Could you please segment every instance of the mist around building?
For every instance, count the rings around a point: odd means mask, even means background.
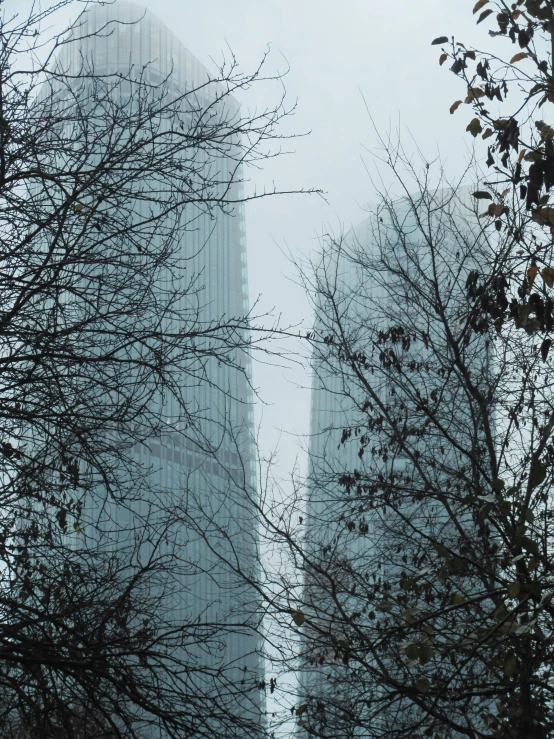
[[[255,211],[274,205],[287,228],[306,226],[289,202],[326,202],[323,187],[294,182],[294,148],[311,135],[293,127],[298,103],[286,95],[288,68],[275,68],[270,52],[248,68],[228,46],[221,57],[199,56],[194,27],[163,22],[151,4],[62,0],[58,4],[0,7],[0,366],[2,435],[0,439],[0,739],[309,739],[547,739],[553,735],[552,487],[554,460],[551,349],[554,326],[554,208],[548,203],[554,180],[554,129],[550,124],[554,4],[549,0],[522,0],[510,7],[499,0],[480,0],[471,8],[479,29],[488,24],[483,48],[447,35],[426,39],[449,82],[448,120],[467,118],[460,133],[463,166],[426,154],[399,130],[378,128],[369,99],[361,95],[376,144],[352,225],[313,224],[313,242],[286,244],[286,276],[268,267],[262,283]],[[424,80],[411,80],[421,88],[421,110],[438,129]],[[278,166],[292,186],[259,179]],[[280,304],[266,307],[263,286],[276,293]],[[301,293],[304,315],[288,313]],[[332,157],[331,135],[318,158]],[[286,452],[268,443],[279,432]]]

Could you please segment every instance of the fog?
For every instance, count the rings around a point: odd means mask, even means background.
[[[476,25],[471,15],[472,2],[433,0],[390,0],[386,3],[375,0],[269,0],[263,3],[253,0],[147,0],[141,3],[155,13],[208,69],[214,70],[224,57],[229,60],[232,52],[243,71],[252,71],[269,49],[265,70],[269,73],[283,72],[287,106],[295,108],[294,115],[284,122],[282,134],[305,134],[282,143],[287,153],[266,162],[262,169],[246,172],[251,189],[287,190],[319,189],[324,195],[277,195],[247,205],[247,225],[250,301],[258,300],[257,313],[271,311],[286,326],[293,325],[304,334],[311,324],[311,310],[305,295],[295,282],[295,269],[290,259],[302,260],[317,248],[319,235],[331,229],[336,233],[365,218],[365,205],[375,200],[375,181],[389,176],[384,169],[377,171],[378,133],[399,129],[406,149],[415,153],[418,147],[429,162],[440,158],[448,173],[456,178],[470,154],[473,140],[465,131],[469,109],[462,106],[453,116],[449,112],[450,104],[465,95],[460,81],[445,67],[438,67],[439,47],[430,45],[435,37],[454,34],[468,45],[477,45],[486,38],[486,30]],[[259,394],[257,417],[263,453],[279,448],[279,469],[286,476],[298,455],[303,466],[301,443],[307,433],[309,418],[309,373],[305,362],[276,367],[256,360],[253,379]],[[274,105],[283,91],[280,82],[257,84],[243,96],[242,104],[251,109]],[[24,11],[28,0],[8,0],[5,10]],[[285,344],[290,353],[306,351],[299,341]]]
[[[247,193],[267,191],[322,191],[273,195],[247,203],[248,268],[250,299],[255,314],[268,315],[266,323],[276,320],[293,334],[303,336],[311,329],[312,313],[308,298],[298,282],[294,262],[303,263],[318,249],[318,239],[329,230],[338,234],[365,219],[368,205],[377,199],[376,184],[386,188],[392,180],[385,167],[379,164],[379,135],[398,131],[406,150],[434,165],[430,171],[437,176],[442,166],[453,179],[459,176],[472,153],[473,139],[466,131],[471,106],[461,106],[453,116],[448,110],[454,101],[465,97],[462,83],[446,67],[439,67],[440,48],[430,44],[435,37],[454,34],[469,46],[479,45],[486,33],[470,15],[474,0],[391,0],[382,3],[377,0],[264,0],[142,0],[141,4],[151,10],[210,71],[234,56],[243,71],[252,72],[268,52],[262,75],[283,77],[254,85],[239,100],[247,110],[272,108],[286,89],[285,105],[295,112],[283,122],[283,154],[245,172]],[[292,337],[278,341],[286,356],[281,359],[254,355],[253,381],[258,393],[256,419],[262,456],[277,450],[276,474],[286,479],[297,463],[301,472],[305,470],[310,401],[310,376],[306,342]],[[30,0],[6,0],[6,12],[25,12]],[[86,2],[70,7],[82,9]]]
[[[250,299],[260,298],[260,307],[281,315],[283,325],[301,323],[305,331],[311,324],[311,311],[303,291],[294,282],[295,271],[287,255],[301,259],[317,248],[317,236],[331,228],[336,232],[365,218],[364,205],[376,197],[368,172],[376,176],[374,159],[379,144],[368,111],[379,131],[400,127],[406,149],[416,151],[416,143],[429,161],[440,156],[451,176],[460,172],[471,149],[472,138],[465,132],[468,111],[460,108],[454,116],[449,113],[450,104],[464,95],[459,81],[444,67],[438,67],[439,48],[430,44],[437,36],[455,34],[459,40],[476,45],[486,32],[475,26],[471,14],[472,3],[437,0],[388,0],[343,0],[339,3],[328,0],[270,0],[263,3],[253,0],[149,0],[146,4],[209,69],[232,49],[242,69],[253,69],[269,46],[268,70],[288,72],[284,80],[289,105],[297,104],[295,114],[286,124],[285,131],[309,134],[285,143],[291,153],[268,162],[262,171],[246,173],[256,185],[285,190],[304,188],[322,189],[326,195],[285,195],[254,202],[247,208],[247,223]],[[305,367],[273,368],[256,362],[253,379],[262,399],[257,415],[264,452],[279,446],[279,467],[286,475],[298,453],[298,442],[308,432],[309,408],[309,373]],[[281,92],[277,85],[266,84],[250,90],[243,103],[255,108],[273,103]]]

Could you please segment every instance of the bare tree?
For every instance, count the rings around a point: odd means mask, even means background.
[[[298,722],[309,735],[332,737],[548,737],[553,731],[552,694],[553,622],[552,591],[552,417],[551,368],[547,350],[535,335],[552,329],[549,272],[538,286],[531,275],[514,274],[512,264],[517,235],[509,229],[498,230],[488,211],[465,185],[473,170],[453,184],[424,160],[420,170],[398,142],[385,140],[383,157],[397,183],[383,194],[366,222],[343,238],[327,237],[317,261],[301,270],[316,316],[311,342],[313,373],[311,460],[306,488],[297,487],[286,512],[266,512],[267,531],[289,550],[288,576],[275,583],[273,605],[282,627],[296,633],[300,659],[294,653],[294,636],[286,668],[298,670],[302,688],[293,708]],[[517,320],[505,319],[510,310]]]
[[[468,194],[441,177],[437,188],[429,161],[417,172],[412,159],[393,141],[384,142],[384,157],[396,176],[397,196],[384,193],[366,225],[346,238],[327,238],[322,258],[304,272],[306,291],[312,295],[316,319],[312,340],[315,387],[313,414],[312,466],[305,496],[298,486],[287,513],[270,506],[265,521],[271,535],[290,549],[289,568],[270,591],[280,627],[295,630],[302,652],[300,669],[293,636],[286,668],[302,672],[303,695],[291,709],[308,733],[323,736],[547,737],[553,733],[552,694],[552,442],[551,361],[554,271],[552,266],[554,133],[547,116],[553,95],[553,4],[551,0],[478,0],[472,9],[478,23],[490,24],[490,48],[475,48],[464,38],[440,36],[432,43],[442,47],[439,61],[464,82],[463,94],[453,94],[450,113],[460,115],[471,106],[466,127],[489,174],[478,171]],[[304,596],[297,585],[304,578]]]
[[[90,48],[131,33],[141,24],[90,11],[91,3],[64,34],[48,34],[58,12],[75,6],[63,0],[44,9],[33,6],[28,16],[10,17],[4,7],[0,25],[0,295],[0,366],[2,435],[0,443],[0,734],[7,737],[242,736],[261,733],[260,668],[236,678],[243,661],[259,665],[255,636],[252,656],[234,654],[231,646],[241,634],[260,634],[259,600],[232,575],[225,576],[225,558],[256,553],[255,525],[241,506],[240,491],[246,488],[253,499],[249,409],[249,353],[256,344],[256,321],[239,297],[231,295],[223,312],[207,287],[205,251],[212,235],[240,230],[240,203],[271,193],[244,192],[243,171],[275,153],[279,123],[288,113],[281,98],[273,108],[245,115],[234,99],[264,78],[263,64],[251,74],[240,73],[233,57],[214,78],[180,81],[167,63],[129,61],[125,69]],[[228,539],[213,559],[202,558],[197,545],[224,528]],[[223,609],[220,589],[238,587],[235,612]],[[166,476],[173,463],[190,471],[176,482]],[[198,603],[198,581],[213,600]],[[220,270],[243,270],[238,263],[221,263]],[[248,565],[251,580],[256,562]]]

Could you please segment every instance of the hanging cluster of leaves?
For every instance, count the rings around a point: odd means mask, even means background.
[[[439,61],[441,65],[448,64],[451,71],[462,80],[466,89],[465,97],[454,102],[449,109],[453,115],[461,106],[470,106],[471,111],[466,129],[471,136],[486,142],[486,166],[491,172],[482,189],[473,194],[477,200],[490,201],[483,215],[485,226],[506,233],[508,246],[504,274],[505,284],[499,301],[492,298],[499,286],[489,286],[484,275],[477,308],[486,323],[490,320],[499,331],[506,319],[530,333],[537,331],[547,334],[552,330],[552,289],[554,285],[553,245],[554,209],[551,198],[554,181],[554,129],[545,121],[554,102],[554,76],[551,53],[554,39],[554,10],[552,0],[520,0],[510,4],[500,0],[478,0],[472,8],[477,24],[490,23],[489,35],[500,45],[495,53],[472,48],[454,38],[439,37],[431,43],[443,46]],[[503,292],[511,286],[515,298],[507,304]],[[477,322],[476,331],[485,324]],[[534,280],[539,273],[543,280]]]

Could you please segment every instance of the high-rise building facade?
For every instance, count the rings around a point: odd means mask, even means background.
[[[257,597],[246,581],[254,577],[259,563],[255,505],[256,487],[254,467],[253,397],[250,385],[250,359],[246,349],[234,349],[231,332],[227,349],[212,343],[208,332],[203,344],[195,343],[199,361],[190,360],[188,371],[172,378],[167,392],[159,395],[151,415],[163,417],[165,425],[157,434],[136,444],[131,454],[145,473],[144,488],[126,508],[109,502],[89,515],[98,515],[98,525],[115,549],[128,545],[138,518],[156,516],[156,500],[162,500],[165,513],[174,505],[179,521],[169,533],[175,558],[173,583],[164,602],[170,622],[212,624],[217,636],[210,638],[211,646],[190,644],[189,657],[200,670],[204,663],[207,674],[224,674],[221,702],[229,700],[229,708],[263,724],[263,699],[260,687],[264,667],[260,652],[260,618]],[[192,198],[178,217],[179,242],[174,246],[167,274],[159,276],[156,288],[161,296],[178,274],[183,283],[182,296],[174,314],[163,320],[166,332],[179,331],[190,315],[191,324],[205,328],[249,314],[244,211],[238,165],[228,140],[206,152],[194,139],[207,135],[222,117],[240,116],[238,104],[228,95],[218,104],[218,90],[208,71],[154,14],[138,5],[120,0],[112,4],[94,6],[78,24],[79,41],[62,50],[59,63],[72,70],[88,69],[103,78],[120,105],[129,99],[137,111],[141,95],[163,95],[165,100],[182,99],[183,134],[191,137],[191,156],[183,159],[183,178],[212,179],[216,188],[207,197],[235,201],[231,206],[210,208]],[[145,205],[137,198],[132,216],[147,221],[155,197],[149,196]],[[147,121],[163,133],[165,122],[162,113],[157,121]],[[143,187],[155,192],[158,183],[145,179]],[[165,235],[169,239],[172,215],[169,211]],[[159,193],[161,209],[166,193]]]
[[[467,513],[450,514],[450,497],[441,502],[441,491],[449,491],[469,458],[477,460],[483,446],[482,410],[467,391],[456,361],[485,393],[491,375],[490,354],[485,336],[468,329],[459,349],[455,342],[467,316],[467,280],[486,264],[488,249],[466,192],[439,191],[428,196],[430,217],[419,199],[394,202],[351,231],[342,242],[325,246],[314,273],[318,292],[314,328],[318,341],[314,348],[306,512],[304,605],[306,616],[301,693],[310,705],[300,723],[308,723],[310,730],[323,737],[391,737],[411,734],[411,727],[425,723],[425,716],[408,694],[415,669],[394,640],[381,642],[378,623],[390,611],[410,601],[407,575],[430,563],[425,556],[437,539],[462,552],[471,540],[472,519]],[[444,312],[433,310],[433,284],[443,300]],[[391,683],[383,687],[378,676],[387,673]],[[476,717],[480,710],[478,699],[470,710]],[[393,686],[407,684],[407,694]]]

